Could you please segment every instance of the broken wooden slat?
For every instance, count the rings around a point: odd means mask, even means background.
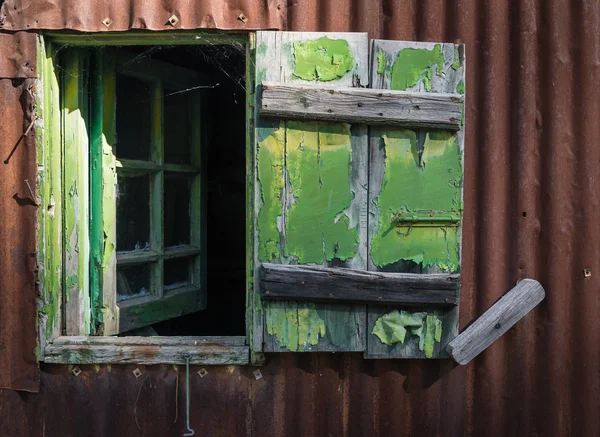
[[[447,350],[450,355],[457,363],[464,365],[471,361],[492,343],[506,332],[544,299],[545,292],[540,282],[530,279],[524,279],[498,301],[461,334],[448,344]]]
[[[271,82],[263,82],[262,87],[261,116],[288,119],[317,120],[367,124],[392,125],[405,127],[459,130],[461,126],[463,96],[459,94],[412,92],[358,88],[339,88]]]
[[[417,305],[427,304],[434,305],[457,305],[459,274],[431,274],[427,275],[372,272],[340,268],[330,268],[313,266],[285,265],[264,263],[262,266],[260,288],[262,298],[268,300],[298,300],[318,302],[342,302]]]

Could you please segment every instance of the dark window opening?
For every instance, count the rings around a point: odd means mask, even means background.
[[[120,171],[116,186],[117,251],[152,251],[152,223],[156,199],[152,194],[158,185],[163,192],[162,243],[165,251],[194,243],[190,238],[195,224],[190,210],[200,205],[201,254],[186,255],[130,265],[117,265],[116,275],[117,301],[124,302],[151,296],[156,287],[154,272],[159,264],[162,276],[159,287],[164,295],[182,288],[200,285],[206,294],[207,305],[204,309],[120,334],[127,335],[196,336],[245,336],[246,292],[246,77],[246,49],[242,44],[194,46],[148,46],[90,49],[134,53],[133,62],[137,59],[151,59],[197,72],[205,78],[206,85],[201,86],[203,98],[200,120],[192,120],[189,116],[195,89],[185,89],[165,83],[162,95],[163,145],[162,158],[165,164],[182,167],[193,164],[194,152],[187,145],[198,123],[202,126],[202,144],[200,152],[200,199],[194,199],[194,174],[178,169],[162,171],[162,183],[156,185],[152,171]],[[153,122],[151,81],[117,73],[116,88],[116,158],[134,163],[153,161]],[[94,57],[90,56],[89,75],[94,74]],[[195,277],[198,268],[201,272],[199,285]],[[90,99],[90,112],[95,107]]]

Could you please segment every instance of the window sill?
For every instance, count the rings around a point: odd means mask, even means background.
[[[64,336],[58,338],[44,348],[43,362],[55,364],[142,364],[146,365],[163,364],[185,364],[184,355],[189,354],[190,358],[190,364],[203,365],[242,365],[249,364],[249,347],[244,336],[224,337],[104,337]]]

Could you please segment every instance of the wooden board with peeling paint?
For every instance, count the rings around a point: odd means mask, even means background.
[[[370,132],[369,217],[369,270],[404,273],[460,273],[461,224],[439,222],[435,226],[427,221],[428,217],[462,216],[463,154],[464,122],[458,132],[440,130],[402,129],[371,126]],[[463,45],[374,40],[372,44],[371,73],[372,88],[419,92],[464,94],[464,49]],[[445,345],[457,335],[458,323],[458,306],[448,309],[424,308],[423,311],[434,313],[442,322],[441,342],[436,342],[432,353],[426,354],[412,336],[403,343],[399,342],[391,346],[384,344],[373,333],[377,320],[400,307],[368,307],[366,357],[371,358],[427,358],[446,357]],[[423,225],[397,226],[392,222],[407,216],[423,218]]]
[[[356,269],[367,269],[367,221],[368,139],[366,126],[324,122],[272,121],[261,119],[257,113],[256,126],[257,157],[256,170],[256,269],[262,262],[350,267]],[[257,32],[256,64],[257,92],[259,96],[261,81],[291,82],[331,87],[365,86],[368,82],[368,38],[366,34],[275,32]],[[255,302],[252,341],[254,351],[365,351],[366,309],[364,305],[285,302],[261,302],[256,290],[251,302]]]

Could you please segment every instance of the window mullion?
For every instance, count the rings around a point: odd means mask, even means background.
[[[191,181],[190,206],[190,242],[193,246],[205,248],[203,244],[204,235],[203,226],[205,214],[203,212],[203,188],[202,179],[206,173],[201,170],[200,173],[195,175]],[[203,127],[202,99],[202,95],[200,91],[196,90],[190,100],[191,128],[191,164],[197,168],[203,168],[202,156],[203,140],[202,136],[204,131]],[[190,283],[202,288],[203,273],[206,260],[201,256],[197,256],[193,258],[190,276]]]
[[[164,170],[161,169],[152,175],[152,180],[150,189],[151,237],[151,249],[158,253],[158,262],[151,264],[151,293],[156,296],[163,297],[163,258],[164,250],[163,227],[164,216],[163,212]],[[162,166],[164,162],[163,115],[163,87],[161,82],[157,81],[152,83],[151,91],[152,103],[151,161]]]

